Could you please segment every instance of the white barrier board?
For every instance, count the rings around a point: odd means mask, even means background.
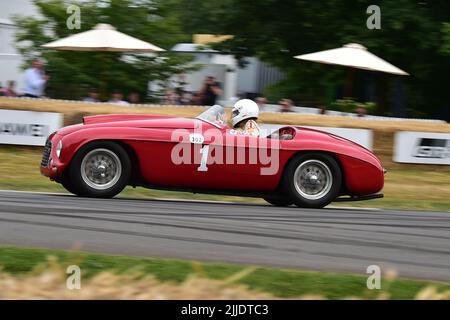
[[[405,163],[428,164],[443,164],[450,165],[450,134],[445,133],[417,132],[403,131],[401,132],[396,132],[394,138],[394,145],[393,160],[396,162]]]
[[[306,126],[301,126],[302,127],[309,128],[331,133],[342,137],[352,141],[372,151],[373,145],[373,134],[372,130],[364,129],[341,128],[333,127],[328,127]],[[273,131],[277,130],[279,128],[287,126],[288,125],[272,124],[262,124],[261,128],[266,130]],[[299,126],[301,125],[292,125],[295,126]]]
[[[44,146],[47,138],[50,134],[58,129],[62,126],[63,120],[62,114],[58,113],[26,111],[0,109],[0,144],[28,145],[37,146]]]

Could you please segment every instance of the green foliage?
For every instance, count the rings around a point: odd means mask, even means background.
[[[441,51],[444,55],[450,55],[450,23],[443,23],[442,30],[443,40],[442,44]]]
[[[336,73],[336,67],[321,68],[312,63],[293,59],[295,55],[340,47],[344,44],[351,42],[361,43],[374,53],[411,74],[411,76],[402,78],[406,87],[407,100],[406,104],[409,109],[425,111],[429,115],[442,115],[450,109],[449,100],[447,96],[450,68],[448,56],[449,40],[441,47],[443,33],[445,39],[449,38],[448,23],[441,33],[443,22],[449,22],[450,2],[446,0],[425,1],[405,0],[381,0],[376,3],[381,9],[381,30],[369,30],[366,26],[366,21],[369,16],[366,11],[370,3],[365,0],[337,0],[321,1],[299,0],[207,0],[169,0],[177,3],[178,8],[195,4],[195,10],[176,11],[181,21],[193,32],[224,34],[234,35],[233,39],[220,44],[216,47],[232,54],[241,59],[250,56],[258,56],[263,60],[280,68],[287,73],[287,79],[273,88],[269,89],[269,93],[275,95],[275,89],[291,94],[290,98],[298,102],[317,100],[331,102],[329,91],[330,85],[336,87],[341,80],[331,74]],[[383,95],[385,90],[380,89],[377,95]],[[395,76],[391,76],[387,81],[391,82]]]
[[[109,23],[120,31],[142,40],[150,42],[167,50],[177,43],[188,40],[189,36],[183,33],[179,22],[162,0],[118,0],[104,1],[86,0],[77,2],[81,9],[81,30],[69,30],[66,25],[66,20],[69,16],[66,12],[67,4],[74,4],[74,1],[54,0],[35,0],[34,2],[42,15],[42,19],[21,16],[15,17],[15,21],[19,28],[16,38],[17,46],[20,52],[26,59],[26,65],[36,56],[44,57],[48,62],[46,69],[50,72],[51,79],[48,83],[48,92],[52,97],[76,99],[82,97],[89,87],[102,89],[107,97],[113,89],[119,89],[125,93],[138,92],[142,97],[146,97],[148,81],[155,80],[165,82],[170,76],[190,70],[187,64],[193,58],[188,56],[180,56],[169,52],[165,52],[157,55],[147,54],[126,54],[106,52],[82,52],[60,51],[42,48],[42,44],[80,32],[91,29],[98,23]]]
[[[376,109],[376,104],[372,102],[362,103],[357,102],[350,98],[345,98],[343,99],[339,99],[332,103],[331,104],[331,109],[343,112],[355,112],[355,110],[359,108],[363,108],[366,110],[367,114],[373,114]]]

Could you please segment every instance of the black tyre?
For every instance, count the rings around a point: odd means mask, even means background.
[[[75,193],[81,196],[92,197],[111,198],[121,192],[128,183],[130,179],[131,169],[131,163],[128,155],[124,149],[117,143],[109,141],[96,141],[83,146],[76,154],[71,163],[69,171],[70,187]]]
[[[342,174],[340,166],[334,158],[328,154],[324,153],[315,152],[302,154],[297,156],[289,162],[285,170],[282,183],[282,187],[287,196],[299,207],[312,208],[323,208],[335,199],[339,195],[342,183]]]
[[[79,195],[79,192],[74,186],[71,182],[69,177],[64,177],[60,182],[63,187],[68,191],[73,194],[78,195]]]
[[[288,198],[283,196],[276,195],[274,196],[268,196],[263,198],[265,201],[275,206],[282,207],[284,207],[289,206],[293,204],[293,202],[292,200]]]

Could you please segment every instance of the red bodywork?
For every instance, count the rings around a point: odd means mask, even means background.
[[[285,167],[289,160],[298,152],[318,151],[330,153],[337,159],[342,169],[344,179],[341,194],[355,196],[370,195],[380,191],[384,183],[384,170],[379,160],[373,153],[359,145],[343,138],[325,132],[299,127],[287,127],[295,136],[290,140],[278,140],[267,138],[234,135],[229,127],[218,128],[201,120],[161,116],[139,115],[103,115],[83,118],[85,123],[62,128],[48,138],[52,143],[48,165],[41,168],[41,173],[58,182],[65,173],[75,153],[84,145],[95,140],[106,140],[118,142],[124,146],[132,159],[134,175],[130,185],[145,185],[157,188],[180,189],[204,191],[215,193],[223,193],[244,194],[248,193],[263,194],[271,193],[277,189]],[[244,152],[247,160],[253,154],[260,152],[261,147],[271,155],[270,147],[278,144],[278,165],[263,163],[259,157],[255,164],[248,160],[242,164],[235,162],[238,152]],[[177,145],[191,151],[190,159],[192,163],[174,163],[172,154]],[[200,148],[210,145],[207,167],[208,171],[199,171],[201,156]],[[229,156],[231,163],[213,163],[213,158],[222,149],[224,159]],[[189,143],[189,135],[194,133],[200,134],[205,138],[201,144]],[[261,169],[267,168],[278,168],[271,174],[261,174]],[[56,154],[56,147],[62,138],[62,147],[59,159]]]

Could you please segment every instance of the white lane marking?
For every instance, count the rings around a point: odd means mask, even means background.
[[[235,202],[229,201],[209,200],[193,199],[173,198],[150,198],[153,200],[166,201],[185,202],[203,203],[207,203],[226,204],[248,204],[250,203],[244,202]]]
[[[253,204],[258,205],[258,203],[244,202],[223,201],[213,200],[190,199],[176,198],[156,198],[150,197],[148,198],[143,198],[141,199],[164,201],[184,202],[201,203],[205,203],[228,204]],[[32,191],[10,190],[4,190],[0,189],[0,193],[21,193],[43,195],[65,195],[73,197],[78,197],[70,193],[64,192],[38,192]],[[334,206],[331,205],[324,208],[335,209],[340,209],[357,211],[358,210],[383,211],[386,211],[382,208],[360,207]],[[132,200],[142,200],[137,198],[119,198],[117,199]],[[396,211],[397,209],[391,209],[387,211]],[[406,211],[403,209],[399,209],[401,211]],[[450,211],[441,211],[446,212],[450,213]],[[429,212],[434,212],[433,210]]]
[[[326,208],[333,209],[337,209],[354,210],[365,210],[378,211],[382,211],[384,210],[380,208],[364,207],[356,207],[338,206],[331,206],[333,205],[325,207]],[[391,209],[394,210],[396,209]]]
[[[47,195],[65,195],[76,196],[72,194],[65,192],[41,192],[31,191],[13,190],[4,190],[0,189],[0,193],[23,193],[28,194]]]
[[[138,198],[129,198],[119,197],[116,199],[131,200],[155,200],[164,201],[187,202],[209,203],[226,204],[235,204],[240,202],[212,200],[190,199],[176,198],[162,198],[158,197]],[[10,190],[4,190],[0,189],[0,193],[18,193],[25,194],[48,195],[65,195],[73,197],[77,197],[76,195],[66,192],[38,192],[32,191]]]

